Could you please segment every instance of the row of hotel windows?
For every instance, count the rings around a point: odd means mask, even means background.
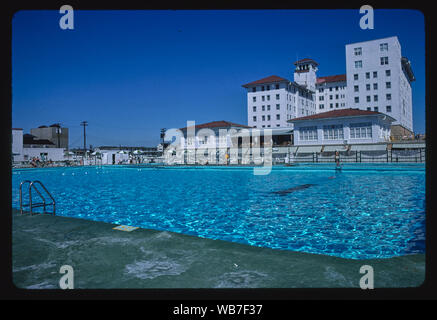
[[[391,106],[387,105],[389,106],[386,106],[386,112],[391,112],[392,110]],[[378,112],[379,111],[379,107],[377,106],[375,106],[374,109],[374,111]],[[369,107],[365,108],[369,111],[371,111],[371,107]]]
[[[343,90],[347,87],[343,86],[335,86],[335,91],[338,91],[339,89]],[[320,93],[323,93],[325,89],[328,90],[328,88],[320,88],[318,89]],[[334,87],[329,87],[329,91],[332,92]]]
[[[269,100],[270,102],[270,95],[266,95],[268,96],[261,96],[262,101],[265,101],[266,98],[268,102]],[[278,94],[276,94],[276,100],[279,100],[280,99],[280,95]],[[258,98],[254,96],[253,98],[253,102],[256,102],[256,98]]]
[[[335,103],[335,106],[337,108],[341,106],[341,107],[345,107],[345,103]],[[324,109],[324,104],[320,104],[319,107],[319,109]],[[331,109],[334,107],[334,104],[332,103],[329,104],[329,105]]]
[[[312,99],[312,95],[311,92],[298,89],[299,95],[308,98]],[[287,91],[294,93],[296,93],[296,88],[290,85],[287,85]],[[266,91],[270,90],[270,85],[266,85],[268,86],[261,86],[261,91]],[[256,92],[257,91],[256,87],[252,87],[252,92]],[[279,89],[279,84],[275,84],[275,89]],[[277,93],[276,98],[279,99],[279,95]]]
[[[335,97],[335,99],[344,98],[345,98],[345,95],[344,94],[340,95],[336,94]],[[324,101],[324,96],[319,96],[319,101]],[[333,100],[333,95],[329,95],[329,99],[332,100]]]
[[[391,75],[391,70],[389,69],[384,71],[386,72],[385,73],[387,77],[390,77]],[[378,73],[377,71],[373,71],[373,78],[377,78],[378,77]],[[370,79],[370,72],[366,72],[365,74],[365,78],[368,79]],[[359,80],[359,74],[354,74],[354,80]]]
[[[386,85],[386,89],[391,89],[391,82],[386,82],[385,85]],[[359,92],[359,85],[354,85],[354,92]],[[373,83],[373,88],[374,90],[378,90],[378,83]],[[371,86],[368,82],[368,84],[366,84],[366,90],[369,91],[371,90]]]
[[[280,104],[276,104],[276,110],[280,110]],[[266,106],[262,105],[261,108],[262,111],[266,111],[265,109]],[[253,112],[256,112],[257,111],[257,107],[255,106],[253,106]],[[268,111],[270,111],[270,105],[267,105],[267,112]]]
[[[280,120],[280,114],[277,114],[276,116],[276,120]],[[262,115],[262,121],[266,121],[266,116],[264,115]],[[257,120],[257,116],[253,116],[253,122],[256,122]],[[271,116],[269,115],[267,115],[267,121],[270,121],[271,120]]]
[[[389,101],[391,100],[391,94],[386,94],[386,100]],[[378,95],[374,95],[373,97],[373,101],[376,102],[378,101]],[[371,102],[371,96],[366,96],[366,102]],[[359,103],[360,101],[359,102],[359,97],[354,97],[354,101],[355,103]]]
[[[270,90],[270,85],[265,85],[267,86],[261,86],[261,91],[265,91],[266,89],[266,91]],[[276,84],[275,87],[275,89],[279,89],[280,88],[279,84]],[[252,87],[252,92],[256,92],[256,87]]]
[[[388,51],[388,43],[380,43],[380,52],[384,52]],[[357,47],[355,48],[354,49],[354,55],[357,56],[361,56],[362,54],[362,47]]]
[[[387,65],[389,64],[388,59],[388,57],[380,57],[380,65]],[[358,60],[354,62],[356,70],[357,69],[358,69],[363,67],[362,60]]]
[[[366,123],[360,123],[350,124],[350,138],[355,139],[372,138],[372,132],[371,123],[370,122]],[[323,125],[323,140],[339,140],[344,139],[343,125]],[[305,127],[299,128],[299,139],[302,141],[318,140],[317,128],[315,125],[310,127]]]

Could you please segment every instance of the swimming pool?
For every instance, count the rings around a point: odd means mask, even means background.
[[[375,165],[355,164],[345,165],[341,172],[336,172],[331,164],[321,165],[300,165],[293,167],[275,167],[269,175],[253,175],[253,168],[237,167],[192,167],[120,166],[75,167],[30,169],[12,169],[12,206],[19,209],[19,183],[24,180],[41,180],[55,198],[57,215],[182,233],[208,238],[244,243],[250,245],[328,255],[356,259],[385,258],[402,255],[425,252],[425,165]]]

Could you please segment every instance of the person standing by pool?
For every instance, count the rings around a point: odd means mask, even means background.
[[[338,151],[335,151],[335,160],[337,168],[340,167],[340,156]]]

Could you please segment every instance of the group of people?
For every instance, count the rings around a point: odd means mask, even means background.
[[[30,162],[30,163],[32,166],[33,167],[43,167],[47,165],[52,165],[53,163],[53,161],[51,160],[46,161],[42,161],[37,157],[33,157]]]

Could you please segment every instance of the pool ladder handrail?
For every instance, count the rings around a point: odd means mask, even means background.
[[[37,207],[41,207],[42,206],[44,211],[42,212],[46,213],[46,206],[48,206],[52,205],[53,207],[53,213],[51,214],[55,215],[56,209],[56,203],[54,198],[43,184],[43,183],[38,180],[31,181],[29,180],[25,180],[20,183],[19,191],[20,203],[20,213],[23,214],[23,208],[27,206],[29,206],[30,214],[33,215],[32,209]],[[23,204],[22,187],[24,183],[29,183],[29,203],[27,204]],[[36,191],[42,200],[44,202],[40,203],[32,203],[32,188]],[[51,199],[51,203],[46,203],[46,199],[38,189],[35,184],[39,184],[50,198]]]

